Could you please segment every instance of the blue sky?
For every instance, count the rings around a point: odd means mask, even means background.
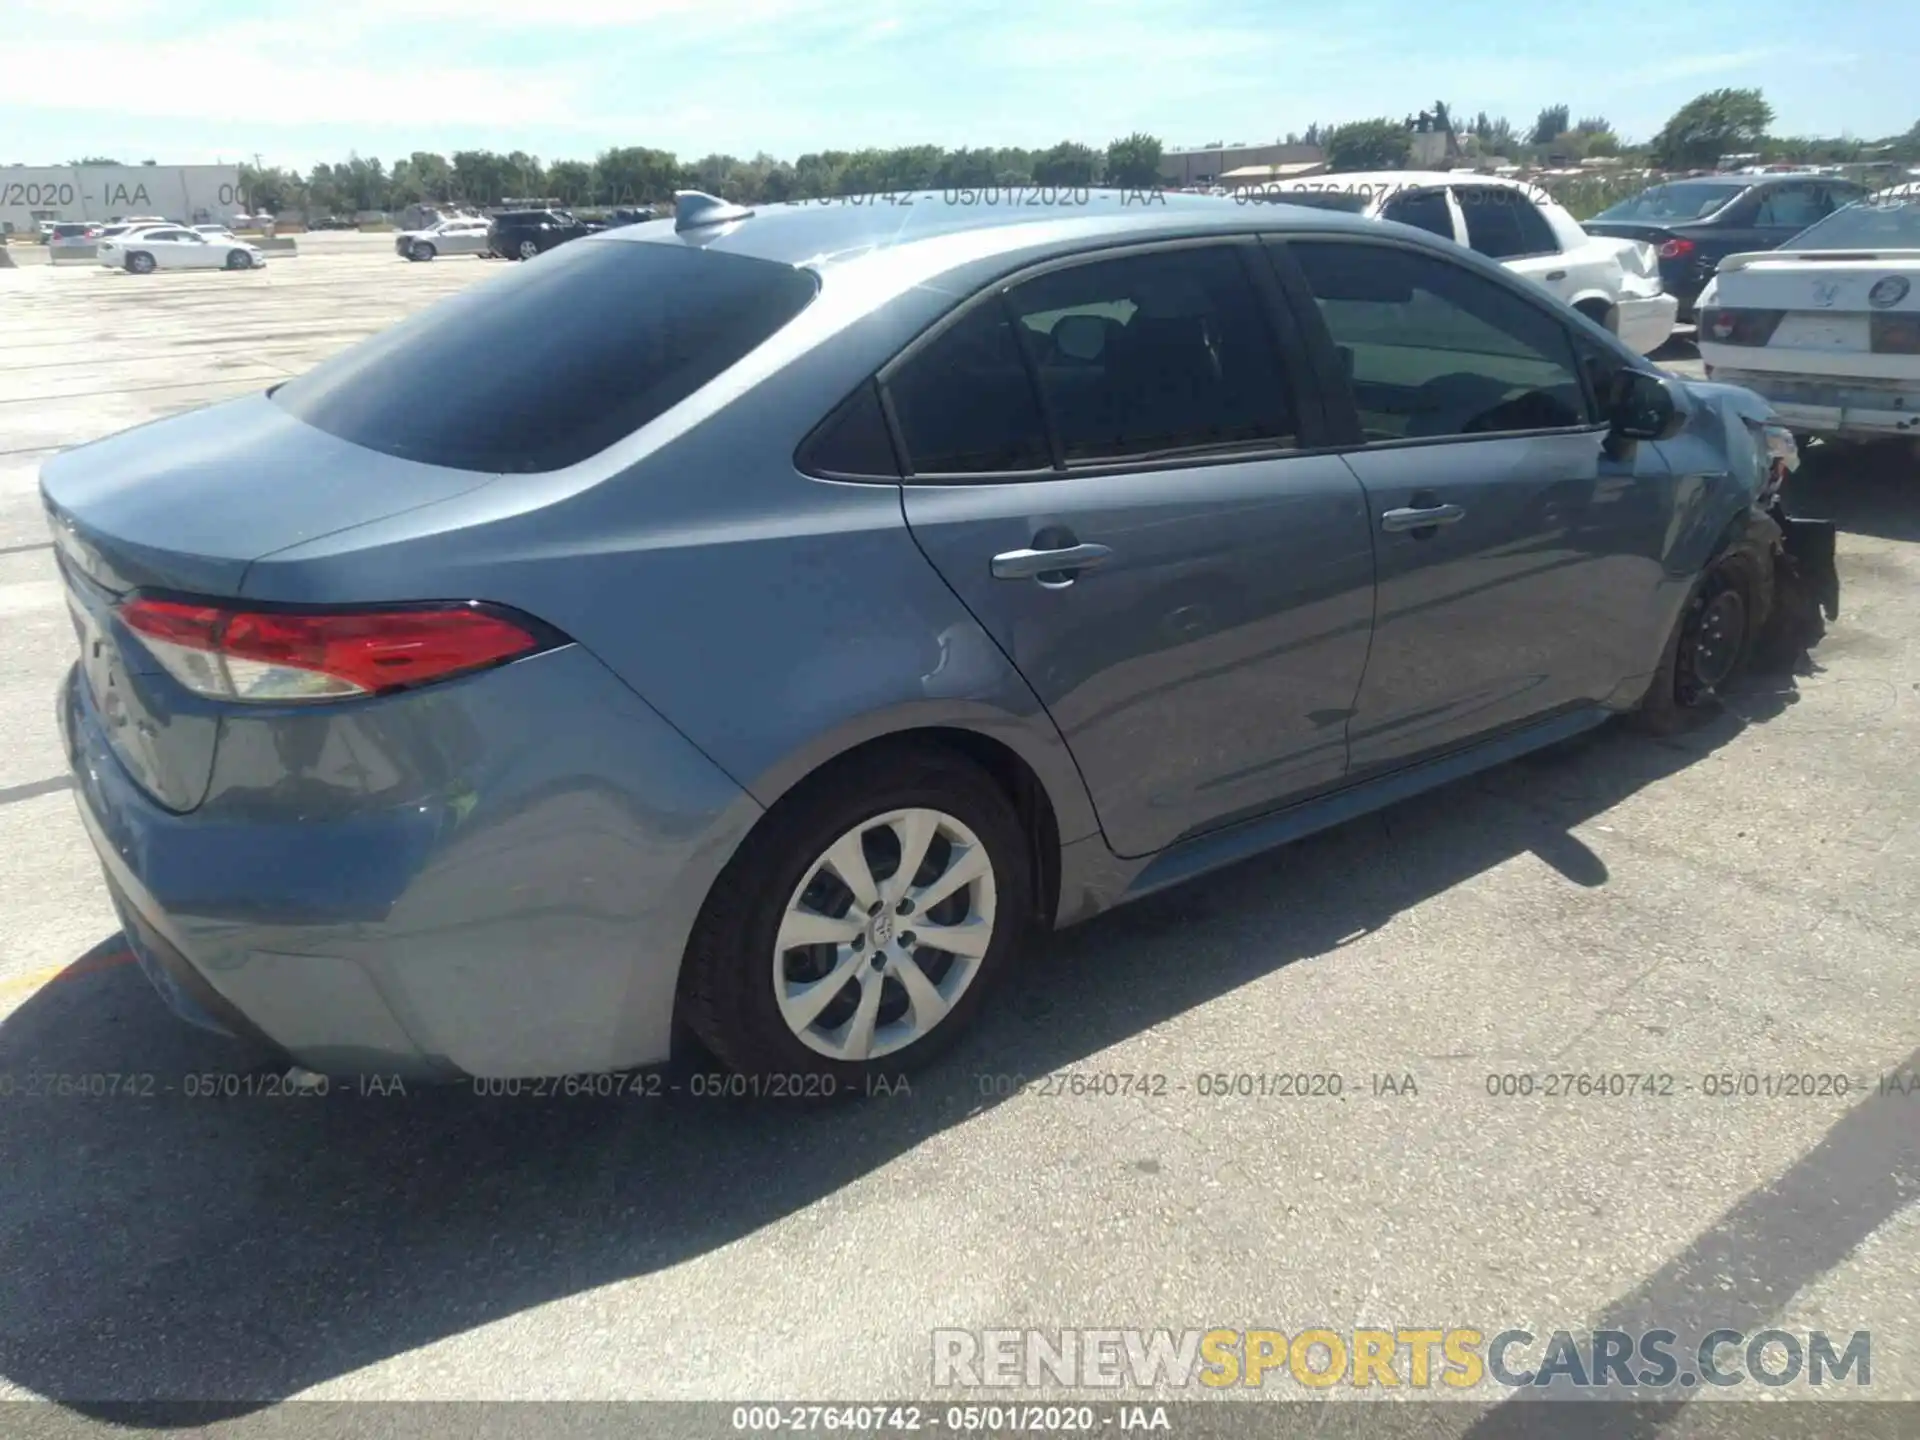
[[[1356,0],[1340,5],[1267,0],[636,0],[118,0],[104,10],[63,0],[4,0],[5,76],[0,81],[0,163],[60,163],[84,153],[185,164],[252,157],[300,168],[355,152],[388,160],[412,150],[521,149],[546,159],[587,157],[612,144],[647,144],[691,158],[714,151],[792,157],[806,150],[914,143],[1047,145],[1065,137],[1095,144],[1140,128],[1171,145],[1269,140],[1312,123],[1404,114],[1436,99],[1529,124],[1540,107],[1558,101],[1644,137],[1694,93],[1722,86],[1761,86],[1777,111],[1777,133],[1902,133],[1920,117],[1920,34],[1908,0],[1611,0],[1574,6],[1467,0]]]

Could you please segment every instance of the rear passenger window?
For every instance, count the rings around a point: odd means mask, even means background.
[[[1456,239],[1452,216],[1445,192],[1434,190],[1394,197],[1383,208],[1381,218],[1419,228],[1448,240]]]
[[[886,382],[911,472],[926,475],[1030,471],[1051,468],[1051,453],[1029,375],[1005,310],[991,301],[974,307],[920,350]]]
[[[1379,441],[1581,427],[1591,422],[1569,328],[1509,289],[1444,258],[1378,245],[1299,241],[1287,247],[1304,272],[1351,383],[1365,439]]]
[[[492,472],[538,472],[575,464],[609,447],[697,391],[780,330],[812,300],[818,284],[810,271],[766,260],[670,245],[587,238],[430,307],[273,390],[273,401],[307,424],[369,449],[451,468]]]
[[[1804,228],[1828,213],[1824,200],[1824,191],[1817,191],[1813,186],[1786,186],[1774,190],[1762,200],[1755,224],[1764,227],[1785,227]]]
[[[1559,252],[1560,247],[1548,223],[1523,193],[1502,187],[1475,187],[1460,190],[1459,198],[1471,248],[1489,258],[1500,259]]]
[[[802,444],[796,456],[796,466],[807,473],[828,478],[899,478],[899,469],[875,382],[869,381],[844,400]]]
[[[1008,296],[1066,462],[1102,462],[1294,445],[1298,434],[1290,397],[1263,303],[1234,247],[1180,249],[1093,262],[1045,274],[1014,288]]]

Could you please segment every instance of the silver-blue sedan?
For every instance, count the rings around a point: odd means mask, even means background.
[[[50,460],[40,478],[80,647],[58,702],[81,807],[139,959],[183,1016],[269,1043],[307,1069],[507,1078],[610,1071],[665,1061],[682,1026],[730,1066],[822,1094],[920,1063],[964,1028],[1036,934],[1629,713],[1675,725],[1768,643],[1809,640],[1836,604],[1830,529],[1788,518],[1778,490],[1792,454],[1746,391],[1671,378],[1497,263],[1413,229],[1314,210],[1199,196],[1035,188],[836,198],[746,210],[687,193],[673,217],[584,238],[459,294],[269,391],[129,431]]]

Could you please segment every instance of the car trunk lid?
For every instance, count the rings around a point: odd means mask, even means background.
[[[262,394],[155,422],[56,456],[41,470],[41,493],[62,557],[111,594],[147,587],[217,597],[236,596],[251,561],[286,547],[452,497],[491,482],[493,475],[427,465],[354,445],[297,420]]]
[[[1582,223],[1584,229],[1593,236],[1627,239],[1649,243],[1655,248],[1674,237],[1673,231],[1654,224],[1638,222],[1590,220]]]
[[[252,561],[288,546],[449,498],[490,482],[491,475],[447,470],[365,450],[295,420],[261,395],[153,423],[60,455],[43,466],[40,486],[78,642],[83,681],[103,736],[133,779],[159,803],[178,813],[198,806],[208,787],[222,707],[192,695],[170,677],[118,616],[117,604],[136,589],[210,598],[236,598]]]
[[[1876,315],[1920,315],[1920,251],[1862,251],[1756,252],[1731,256],[1722,261],[1716,279],[1715,307],[1719,310],[1776,312],[1781,316],[1768,341],[1772,348],[1781,349],[1866,353],[1873,349],[1872,332]]]

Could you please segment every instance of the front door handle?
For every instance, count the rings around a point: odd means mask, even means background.
[[[1457,504],[1443,504],[1435,506],[1416,508],[1401,508],[1385,511],[1381,517],[1382,528],[1389,532],[1401,532],[1416,531],[1459,522],[1465,515],[1464,507]]]
[[[1545,275],[1545,280],[1551,282],[1565,280],[1567,272],[1563,269],[1549,272]]]
[[[995,578],[1012,580],[1034,578],[1053,589],[1071,582],[1076,572],[1104,563],[1112,554],[1111,548],[1098,544],[1082,543],[1057,548],[1012,550],[991,557],[991,571]]]

